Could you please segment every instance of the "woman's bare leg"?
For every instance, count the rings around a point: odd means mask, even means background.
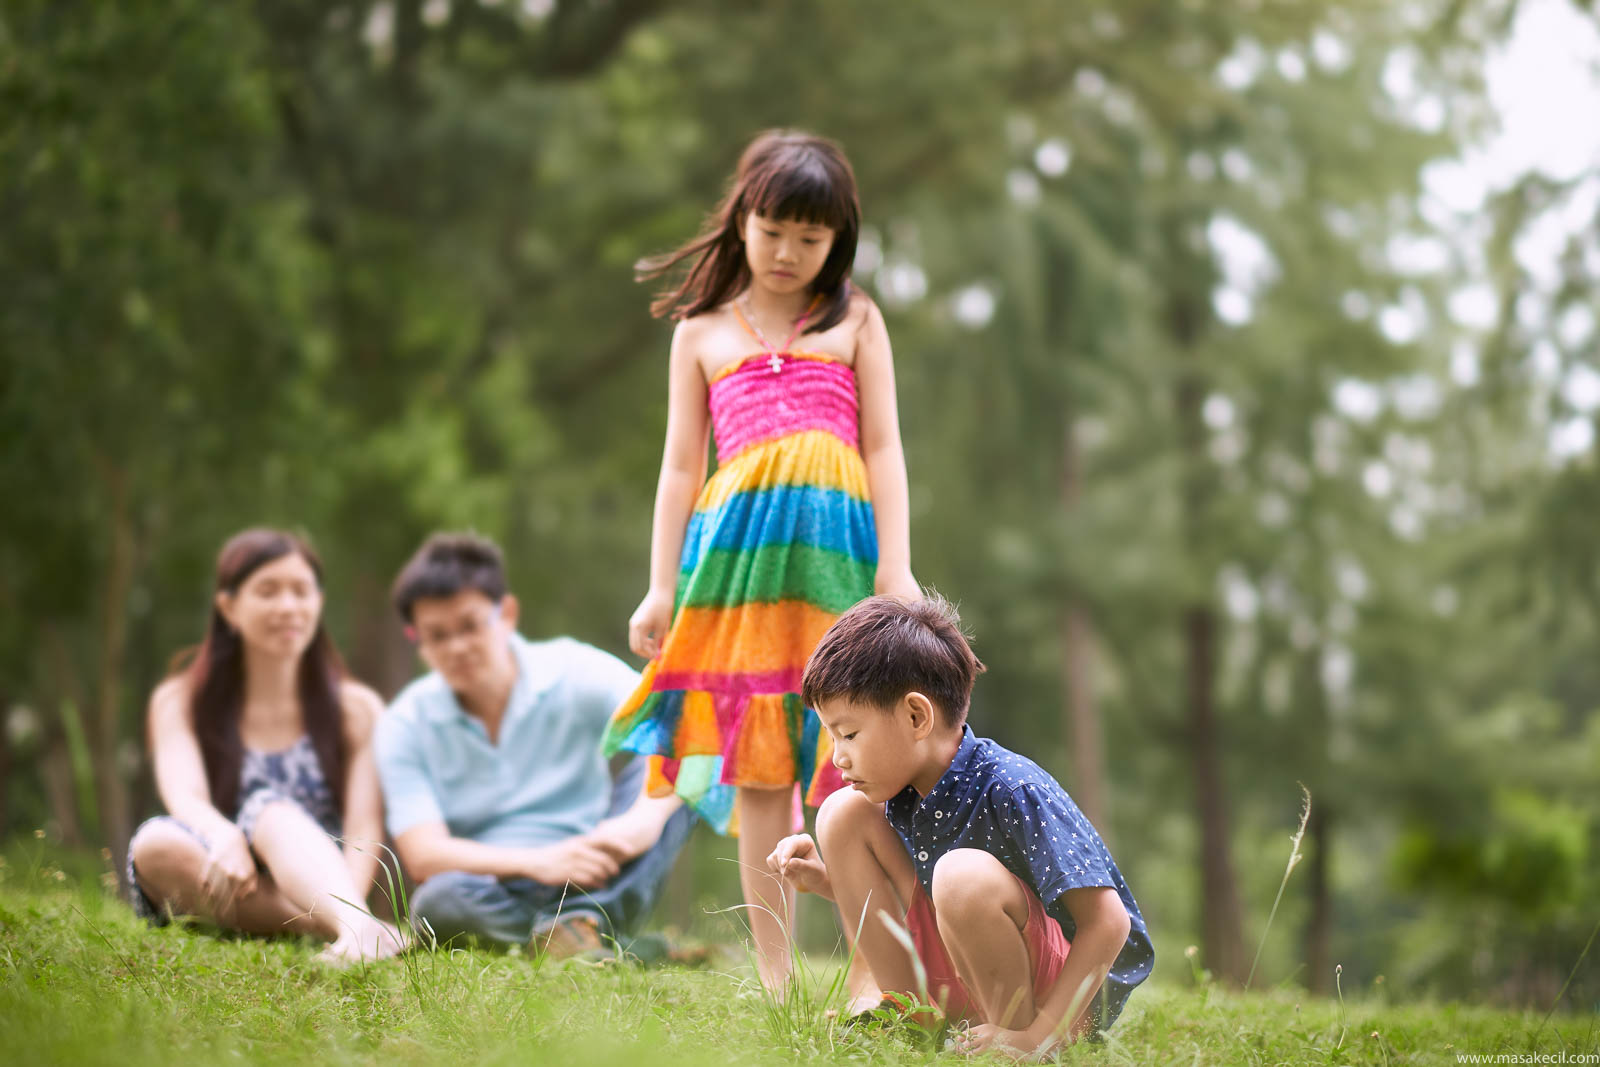
[[[280,891],[297,906],[338,933],[326,954],[332,960],[379,959],[396,954],[404,948],[404,941],[394,925],[379,920],[367,910],[338,846],[302,808],[290,802],[268,804],[256,818],[251,845],[266,865]]]
[[[201,916],[226,927],[254,934],[296,934],[329,938],[335,937],[335,931],[291,902],[269,877],[260,877],[255,891],[238,896],[225,914],[213,914],[205,904],[202,876],[208,856],[203,845],[183,830],[159,822],[142,830],[129,845],[142,889],[158,904],[177,914]]]

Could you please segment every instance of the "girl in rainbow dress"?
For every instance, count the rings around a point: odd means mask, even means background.
[[[635,692],[616,712],[605,739],[608,753],[625,750],[651,755],[650,790],[681,795],[718,831],[738,833],[741,879],[762,982],[781,988],[790,974],[784,923],[793,917],[793,895],[765,867],[768,854],[800,821],[797,792],[813,806],[841,786],[826,733],[799,697],[801,676],[810,653],[835,618],[874,592],[920,598],[909,560],[907,487],[888,334],[878,307],[849,281],[861,222],[853,170],[836,144],[804,134],[769,131],[746,148],[728,193],[699,236],[672,253],[640,262],[642,280],[688,266],[680,281],[654,301],[652,313],[677,320],[670,353],[668,422],[653,523],[649,590],[629,621],[629,647],[650,661]],[[706,480],[707,433],[716,444],[717,470]]]

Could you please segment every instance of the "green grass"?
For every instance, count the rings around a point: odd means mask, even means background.
[[[708,1062],[898,1064],[957,1062],[903,1033],[844,1029],[823,1010],[771,1010],[742,964],[719,970],[654,969],[553,962],[474,950],[415,954],[404,960],[337,973],[312,962],[315,946],[301,942],[218,938],[198,928],[148,929],[92,879],[14,862],[0,869],[0,1062],[23,1064],[334,1063],[583,1064],[587,1067]],[[1509,1013],[1452,1004],[1389,1004],[1346,988],[1344,1004],[1286,990],[1234,995],[1213,987],[1142,987],[1103,1046],[1070,1049],[1062,1059],[1073,1064],[1454,1064],[1456,1053],[1600,1053],[1600,1031],[1593,1017]],[[833,987],[834,963],[822,960],[808,987],[817,998]]]

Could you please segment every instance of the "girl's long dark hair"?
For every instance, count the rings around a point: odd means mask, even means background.
[[[243,642],[220,613],[213,597],[207,634],[198,648],[176,657],[173,672],[184,677],[213,805],[230,818],[237,808],[243,752],[239,728],[245,689]],[[339,688],[344,672],[343,662],[319,618],[316,634],[300,658],[297,689],[304,724],[339,813],[344,814],[345,749]],[[215,591],[235,594],[260,566],[296,553],[308,562],[320,586],[322,579],[321,563],[308,544],[294,534],[259,527],[236,534],[222,548],[216,565]]]
[[[751,281],[741,229],[751,211],[776,221],[793,220],[824,225],[835,231],[833,246],[810,290],[822,300],[805,332],[821,332],[839,323],[847,312],[851,293],[850,274],[855,257],[860,227],[859,197],[852,168],[839,146],[830,140],[799,132],[769,131],[758,136],[743,153],[729,190],[707,220],[699,235],[673,252],[640,260],[636,265],[638,281],[662,276],[686,261],[690,264],[684,278],[658,295],[650,307],[654,316],[685,319],[720,306],[740,293]]]

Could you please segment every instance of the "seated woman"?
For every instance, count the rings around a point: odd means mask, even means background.
[[[322,625],[321,565],[308,546],[290,533],[252,528],[230,539],[220,553],[208,633],[191,660],[157,687],[149,706],[149,736],[158,791],[169,813],[142,823],[130,843],[128,879],[136,911],[160,925],[172,914],[204,915],[220,925],[256,934],[305,933],[332,941],[320,957],[337,964],[392,955],[405,947],[397,928],[376,918],[363,907],[376,875],[382,833],[380,789],[370,741],[382,704],[375,692],[345,677],[341,659]]]

